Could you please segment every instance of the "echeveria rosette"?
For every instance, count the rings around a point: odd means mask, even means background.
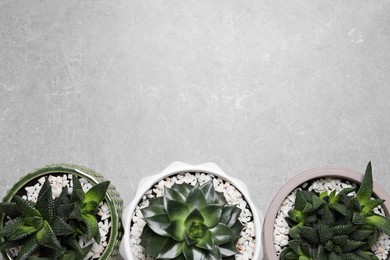
[[[164,196],[150,199],[148,207],[141,209],[146,224],[141,235],[141,245],[146,249],[144,253],[157,259],[193,260],[212,259],[234,259],[237,252],[236,245],[243,226],[238,219],[241,211],[236,205],[228,204],[223,194],[215,191],[211,180],[201,186],[198,185],[194,186],[185,183],[181,184],[175,184],[170,188],[165,187]]]
[[[286,218],[290,228],[289,234],[291,238],[288,245],[281,253],[279,259],[297,259],[302,260],[317,259],[321,260],[324,259],[378,259],[371,250],[380,236],[380,231],[384,231],[388,235],[390,235],[390,219],[386,217],[374,213],[374,209],[384,202],[380,199],[373,199],[373,184],[371,163],[369,163],[359,189],[355,195],[351,193],[357,190],[354,188],[346,188],[337,193],[333,190],[329,195],[326,191],[320,194],[304,190],[297,191],[294,208],[288,212],[289,217]]]

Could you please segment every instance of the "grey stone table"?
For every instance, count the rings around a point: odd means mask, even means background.
[[[390,147],[390,28],[390,1],[313,1],[309,0],[239,1],[122,1],[75,1],[0,0],[0,196],[23,174],[43,165],[54,163],[72,163],[87,166],[107,176],[115,184],[127,204],[132,199],[138,181],[144,176],[157,173],[174,161],[178,160],[194,164],[210,161],[215,162],[229,174],[246,182],[259,209],[265,213],[274,194],[288,179],[309,168],[325,165],[338,165],[363,171],[368,161],[372,160],[375,178],[390,192]]]

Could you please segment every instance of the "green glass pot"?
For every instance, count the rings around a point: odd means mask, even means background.
[[[7,202],[11,201],[12,197],[26,186],[32,183],[37,183],[40,177],[50,175],[56,175],[73,174],[85,179],[91,184],[94,185],[108,180],[100,174],[86,167],[66,164],[57,164],[55,165],[49,165],[29,173],[22,177],[19,181],[14,184],[4,197],[3,201]],[[111,217],[111,227],[109,236],[106,247],[100,258],[101,259],[115,259],[118,254],[119,246],[120,241],[123,235],[123,231],[120,217],[123,210],[123,201],[114,186],[111,183],[106,194],[105,201],[108,205]],[[10,260],[14,259],[8,250],[4,250],[2,253],[4,259]],[[1,214],[0,219],[0,230],[4,225],[4,214]]]

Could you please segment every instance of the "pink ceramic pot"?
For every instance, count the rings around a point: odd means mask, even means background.
[[[310,180],[327,177],[331,177],[348,180],[358,184],[362,182],[363,174],[357,171],[345,168],[337,167],[320,167],[318,168],[310,169],[298,175],[287,182],[279,191],[274,198],[269,207],[265,217],[263,231],[263,235],[265,259],[274,260],[278,260],[274,246],[273,232],[275,219],[279,210],[280,206],[285,199],[293,190]],[[383,207],[386,215],[390,216],[390,195],[374,179],[374,195],[385,200]]]

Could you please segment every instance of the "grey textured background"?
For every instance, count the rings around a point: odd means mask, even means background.
[[[176,160],[196,164],[208,161],[214,161],[229,174],[246,182],[256,204],[264,214],[273,196],[288,179],[309,168],[324,165],[339,165],[363,171],[369,159],[373,162],[375,176],[390,191],[389,111],[390,107],[390,1],[315,1],[311,0],[223,1],[162,1],[158,0],[116,1],[78,1],[0,0],[0,196],[23,174],[47,164],[64,162],[85,165],[107,176],[115,184],[127,204],[132,199],[138,181],[144,176],[157,173]]]

